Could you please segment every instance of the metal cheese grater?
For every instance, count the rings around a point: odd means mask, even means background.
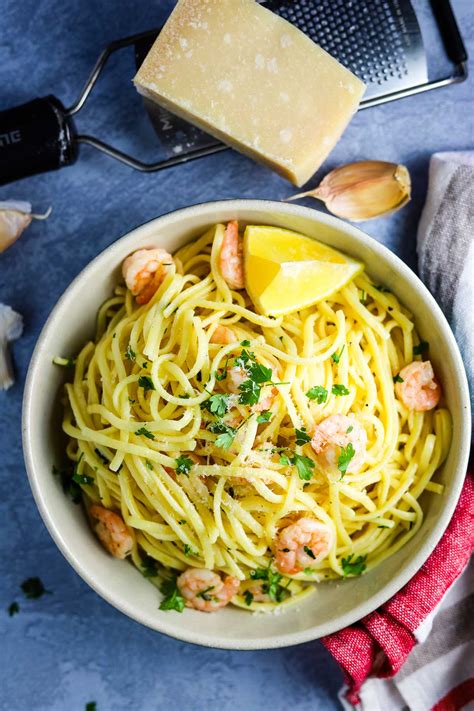
[[[468,76],[466,66],[467,54],[449,0],[429,0],[442,37],[446,53],[453,64],[452,75],[432,81],[428,81],[427,64],[420,28],[410,0],[267,0],[264,5],[295,25],[357,75],[368,85],[360,110],[463,80]],[[160,141],[161,153],[159,160],[150,164],[144,163],[93,137],[77,133],[72,119],[84,106],[110,55],[120,49],[133,46],[136,66],[140,65],[160,30],[156,29],[111,43],[101,54],[77,101],[68,110],[53,96],[36,99],[19,107],[0,112],[0,185],[34,174],[58,168],[75,162],[80,144],[88,144],[138,170],[149,172],[159,170],[227,149],[225,145],[145,98],[144,104]]]

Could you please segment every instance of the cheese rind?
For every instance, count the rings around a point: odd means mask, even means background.
[[[134,79],[135,85],[139,92],[207,132],[269,166],[298,186],[307,181],[329,154],[356,110],[366,85],[296,28],[253,0],[179,0]]]

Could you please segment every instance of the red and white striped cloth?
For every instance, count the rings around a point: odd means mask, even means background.
[[[341,701],[346,709],[356,708],[360,711],[450,711],[474,708],[474,565],[470,565],[462,575],[474,547],[474,477],[469,473],[455,513],[440,543],[413,579],[382,607],[355,624],[322,640],[343,670],[347,686],[341,692]]]

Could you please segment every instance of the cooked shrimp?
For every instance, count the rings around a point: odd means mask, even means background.
[[[243,244],[238,232],[238,222],[234,220],[228,223],[225,231],[225,235],[223,240],[219,257],[219,265],[222,276],[226,282],[231,288],[238,289],[243,289],[245,285],[244,280],[243,255]]]
[[[276,566],[281,573],[292,575],[301,571],[308,567],[313,567],[328,555],[334,544],[335,538],[333,531],[327,525],[312,518],[302,518],[280,530],[275,540]]]
[[[338,461],[341,454],[341,448],[347,448],[350,442],[355,452],[346,469],[347,473],[357,473],[364,464],[366,454],[367,436],[365,429],[359,424],[355,417],[338,414],[335,414],[321,421],[316,427],[311,441],[311,445],[317,456],[317,461],[322,469],[334,474],[338,472]]]
[[[96,522],[93,527],[97,536],[107,551],[117,558],[124,559],[132,550],[134,541],[130,530],[119,514],[98,505],[93,505],[89,510],[89,514]]]
[[[166,270],[162,265],[173,262],[171,255],[165,250],[161,248],[152,248],[150,249],[142,249],[134,252],[125,259],[122,266],[122,273],[128,288],[136,298],[137,304],[143,304],[148,303],[161,284],[166,274]]]
[[[239,388],[241,384],[250,378],[246,370],[241,366],[235,366],[227,369],[227,373],[226,380],[227,389],[232,393],[238,393],[240,392]]]
[[[402,402],[408,409],[418,411],[427,411],[433,409],[438,405],[441,395],[441,387],[435,378],[433,369],[430,361],[414,361],[405,367],[400,371],[399,376],[403,381],[395,383],[395,391],[397,395]]]
[[[233,596],[238,592],[240,583],[238,579],[231,576],[227,576],[223,579],[217,574],[207,569],[189,568],[177,578],[177,585],[186,602],[186,606],[205,612],[212,612],[228,604]]]
[[[259,412],[266,411],[270,409],[276,396],[278,393],[278,389],[274,387],[264,387],[262,390],[258,403],[257,403],[251,407],[252,412]]]
[[[234,332],[230,328],[220,325],[215,329],[210,339],[210,343],[223,345],[227,345],[235,342],[236,338]]]

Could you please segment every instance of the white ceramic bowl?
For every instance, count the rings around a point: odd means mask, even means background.
[[[39,510],[53,538],[66,558],[80,575],[106,600],[132,618],[158,631],[186,641],[220,648],[253,649],[287,646],[308,641],[338,630],[370,613],[402,587],[424,563],[443,533],[453,513],[464,480],[470,442],[470,411],[467,383],[460,354],[451,331],[437,304],[415,274],[391,252],[353,226],[312,209],[278,202],[251,200],[232,200],[197,205],[162,216],[136,229],[113,244],[89,264],[68,288],[51,313],[35,348],[26,383],[23,412],[23,444],[29,479]],[[74,354],[93,332],[97,309],[110,294],[120,278],[120,264],[129,253],[140,247],[161,246],[172,252],[214,223],[236,219],[243,223],[270,224],[296,230],[329,244],[363,261],[371,277],[392,289],[413,313],[420,335],[430,342],[430,354],[443,387],[454,422],[453,441],[448,458],[436,480],[446,484],[443,496],[425,493],[422,502],[425,518],[421,531],[408,544],[374,570],[359,578],[321,584],[314,595],[298,607],[281,614],[255,615],[230,607],[209,615],[186,609],[182,614],[159,611],[159,593],[130,563],[114,559],[103,550],[90,530],[81,507],[75,506],[65,497],[57,480],[51,473],[52,464],[63,457],[64,440],[61,431],[61,409],[58,396],[65,374],[63,369],[51,365],[53,356]]]

